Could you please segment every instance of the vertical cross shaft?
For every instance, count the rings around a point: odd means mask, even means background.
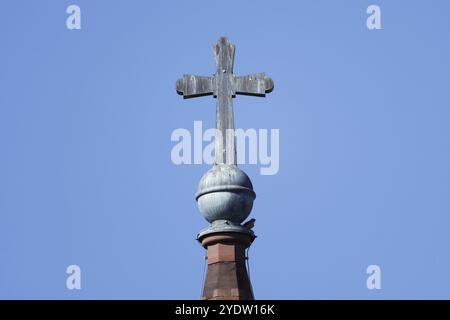
[[[236,165],[236,154],[234,132],[233,105],[232,99],[234,94],[233,85],[233,72],[234,46],[225,38],[220,38],[218,42],[214,47],[214,53],[216,65],[215,83],[216,83],[215,89],[216,105],[216,127],[215,152],[216,153],[215,160],[216,164],[223,164]]]

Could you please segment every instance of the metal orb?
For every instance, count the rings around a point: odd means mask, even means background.
[[[220,164],[215,166],[204,174],[200,181],[196,198],[199,210],[207,221],[211,223],[217,220],[227,220],[238,225],[244,221],[249,215],[252,209],[254,200],[256,196],[251,181],[247,175],[235,165]]]

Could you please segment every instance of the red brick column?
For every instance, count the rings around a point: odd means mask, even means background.
[[[245,249],[250,246],[254,238],[248,234],[235,232],[220,232],[206,235],[200,240],[203,247],[207,249],[208,265],[203,294],[203,299],[212,300],[254,300],[252,289],[245,262]]]

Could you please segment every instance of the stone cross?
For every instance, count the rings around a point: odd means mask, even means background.
[[[215,164],[221,164],[236,165],[236,153],[234,133],[234,127],[232,99],[238,94],[264,97],[265,95],[273,90],[273,81],[263,73],[243,76],[234,76],[233,71],[234,53],[235,49],[234,45],[225,37],[221,37],[213,48],[216,66],[216,73],[212,76],[207,76],[185,75],[177,81],[176,86],[177,93],[181,95],[185,98],[191,98],[208,95],[213,95],[216,100],[216,126],[215,149]]]

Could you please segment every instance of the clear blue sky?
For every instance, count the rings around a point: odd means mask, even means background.
[[[257,196],[252,214],[257,220],[255,230],[258,236],[250,251],[251,273],[256,299],[339,298],[450,298],[450,1],[227,1],[226,9],[217,1],[0,1],[0,298],[155,298],[196,299],[200,297],[204,251],[194,237],[207,224],[198,211],[194,197],[199,179],[209,165],[174,165],[170,159],[172,131],[177,128],[192,129],[194,120],[204,120],[204,126],[214,126],[215,101],[210,97],[185,101],[175,93],[174,82],[184,73],[207,75],[215,72],[211,46],[224,34],[236,45],[235,74],[266,72],[275,80],[275,91],[264,99],[240,96],[234,102],[237,128],[280,128],[280,170],[276,176],[260,176],[258,164],[241,166],[252,179]],[[82,290],[66,290],[66,266],[77,263],[82,269]],[[82,29],[70,31],[66,28],[66,7],[72,3],[82,7]],[[382,30],[369,31],[366,27],[366,7],[378,3],[382,13]],[[382,290],[366,289],[366,268],[375,263],[382,269]]]

